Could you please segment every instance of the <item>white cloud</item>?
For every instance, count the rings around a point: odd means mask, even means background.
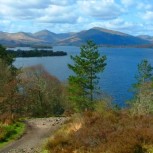
[[[113,19],[117,17],[121,14],[121,10],[118,5],[113,1],[115,0],[100,0],[102,1],[96,0],[89,0],[91,1],[83,0],[64,0],[60,1],[54,0],[45,0],[45,4],[43,0],[26,0],[26,4],[23,0],[16,0],[15,4],[13,0],[1,0],[0,10],[0,14],[1,18],[19,19],[24,20],[33,19],[37,21],[44,22],[51,22],[56,23],[54,22],[60,23],[64,22],[65,23],[73,23],[77,21],[81,23],[81,19],[91,16],[91,18],[108,19]]]
[[[0,14],[1,18],[6,19],[11,19],[9,20],[16,19],[26,20],[29,19],[33,19],[40,15],[40,12],[38,10],[32,9],[23,9],[25,10],[20,9],[16,9],[12,7],[9,7],[4,5],[0,5]]]
[[[77,23],[80,24],[78,23],[82,24],[80,23],[89,24],[87,23],[91,22],[92,18],[88,17],[88,18],[81,16],[80,15],[77,19]]]
[[[40,17],[37,18],[37,21],[41,22],[60,23],[75,23],[77,20],[78,16],[76,14],[76,12],[75,12],[73,7],[68,7],[70,6],[65,7],[61,6],[51,5],[48,8],[44,9],[44,10]]]
[[[153,11],[146,11],[142,17],[143,18],[146,20],[151,20],[149,21],[153,20]]]
[[[133,35],[137,35],[139,31],[140,32],[142,30],[144,32],[145,25],[137,23],[135,23],[122,20],[124,19],[118,18],[110,21],[105,21],[101,22],[99,21],[93,22],[89,24],[85,27],[83,28],[88,29],[89,29],[93,27],[100,27],[112,30],[118,31],[129,34]]]
[[[0,25],[1,25],[0,27],[0,31],[4,30],[2,31],[7,31],[9,29],[6,29],[10,26],[11,22],[10,20],[0,20]]]
[[[137,1],[131,0],[121,0],[121,2],[125,7],[129,7],[134,5],[136,2]]]
[[[59,5],[60,7],[60,5],[64,6],[69,5],[73,5],[78,1],[76,0],[50,0],[51,4],[55,5]]]
[[[43,29],[48,29],[54,32],[59,32],[78,31],[91,28],[95,26],[99,26],[104,28],[121,31],[126,33],[133,34],[144,32],[153,32],[147,29],[152,29],[153,25],[152,26],[153,14],[153,0],[25,0],[27,1],[19,0],[0,0],[0,30],[9,31],[37,31]]]
[[[85,1],[78,1],[79,8],[81,8],[80,11],[84,12],[85,15],[87,15],[95,17],[101,19],[113,19],[121,15],[122,9],[113,1],[115,0],[92,0],[88,1],[84,0]]]
[[[148,3],[142,2],[140,3],[138,3],[137,8],[140,10],[152,10],[153,9],[153,5]]]
[[[119,19],[115,19],[111,21],[98,22],[92,23],[91,24],[91,28],[93,25],[97,26],[95,25],[102,26],[104,28],[113,29],[111,30],[116,30],[120,29],[121,31],[121,29],[124,30],[122,29],[127,30],[134,26],[134,24],[129,22],[125,22],[123,19],[117,18]]]
[[[61,1],[51,0],[45,0],[45,2],[44,4],[44,0],[26,0],[26,4],[23,0],[16,0],[15,4],[13,0],[2,0],[0,7],[0,14],[1,18],[8,19],[17,19],[26,20],[31,19],[29,20],[34,20],[42,22],[51,22],[55,23],[55,22],[59,23],[66,22],[71,23],[76,22],[77,18],[76,19],[76,15],[74,15],[74,7],[72,4],[76,1],[72,0],[63,0],[60,2]]]
[[[1,0],[1,5],[5,5],[9,7],[18,8],[23,9],[38,8],[45,8],[50,4],[50,0],[45,0],[45,3],[44,0],[25,0],[27,1],[19,0],[15,0],[17,1],[11,0]]]

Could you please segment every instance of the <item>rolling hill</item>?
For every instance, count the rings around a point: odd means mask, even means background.
[[[151,42],[149,41],[141,38],[135,37],[130,35],[115,31],[99,28],[93,28],[91,29],[77,33],[71,37],[63,40],[59,42],[57,42],[61,45],[66,45],[64,44],[71,45],[80,45],[84,43],[88,40],[92,40],[96,42],[96,44],[101,45],[111,45],[115,46],[128,45],[133,45],[148,44]]]
[[[153,43],[153,36],[145,35],[139,35],[138,37],[142,39],[148,40],[149,41]]]
[[[33,36],[33,34],[23,32],[13,33],[0,32],[0,44],[7,46],[19,46],[39,44],[43,44],[45,42]]]
[[[105,29],[97,27],[94,27],[94,28],[75,33],[59,33],[59,34],[51,32],[47,30],[43,30],[35,33],[27,33],[23,32],[13,33],[0,32],[0,44],[8,46],[24,46],[43,45],[70,45],[79,46],[84,43],[88,40],[93,40],[96,44],[101,45],[123,46],[140,45],[144,45],[151,44],[151,41],[148,39],[143,38],[145,37],[137,37],[123,33],[116,31]]]

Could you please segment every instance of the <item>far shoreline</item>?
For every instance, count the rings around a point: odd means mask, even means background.
[[[23,45],[19,46],[18,45],[16,46],[4,46],[8,49],[6,50],[10,49],[8,50],[14,50],[16,48],[30,48],[32,50],[36,50],[34,49],[42,50],[40,49],[45,50],[52,50],[53,48],[58,46],[59,47],[80,47],[84,44],[76,45],[66,45],[58,44],[60,45],[56,44],[58,45],[48,46],[43,45],[45,46],[29,46],[27,45],[23,46],[25,45],[21,46]],[[144,48],[153,49],[153,44],[146,45],[142,44],[144,45],[97,45],[98,47],[103,48],[141,48],[139,49]]]

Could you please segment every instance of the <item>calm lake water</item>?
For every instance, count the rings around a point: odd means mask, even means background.
[[[104,71],[104,72],[99,74],[100,78],[100,80],[99,84],[102,90],[112,96],[115,103],[119,104],[120,106],[124,106],[125,102],[126,101],[131,98],[132,94],[128,90],[130,89],[131,85],[131,84],[135,82],[135,76],[137,72],[137,64],[143,59],[147,59],[153,66],[153,49],[149,49],[127,48],[99,48],[99,50],[101,55],[106,55],[107,57],[107,65]],[[80,50],[79,51],[79,47],[61,46],[52,47],[54,51],[60,50],[65,51],[69,54],[67,56],[55,57],[25,58],[17,58],[14,64],[15,66],[20,67],[25,67],[34,65],[41,64],[53,75],[55,76],[62,81],[67,81],[68,76],[73,73],[68,69],[67,64],[72,62],[70,58],[70,55],[74,55],[79,54]]]

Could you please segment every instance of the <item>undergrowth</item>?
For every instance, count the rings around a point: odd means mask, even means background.
[[[24,133],[25,129],[25,124],[24,124],[20,122],[16,122],[16,123],[8,125],[2,124],[0,124],[0,148],[4,147],[7,143],[13,140],[18,138]]]
[[[126,111],[116,111],[108,110],[104,113],[92,112],[86,112],[82,115],[73,118],[61,129],[55,133],[55,135],[50,138],[46,146],[46,150],[50,153],[153,153],[153,116],[133,116],[129,115]]]

